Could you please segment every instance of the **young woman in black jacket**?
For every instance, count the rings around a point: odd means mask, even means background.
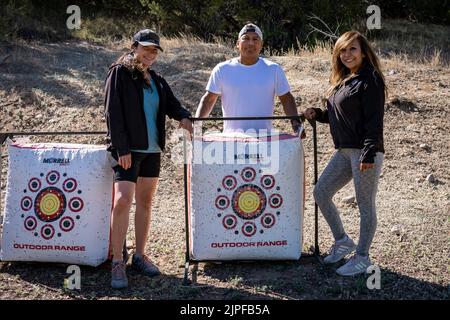
[[[192,133],[192,124],[189,118],[191,113],[182,107],[164,78],[150,69],[162,49],[160,45],[159,36],[151,30],[145,29],[136,33],[133,38],[132,50],[119,58],[109,70],[105,86],[105,108],[107,127],[108,150],[117,164],[113,167],[115,186],[111,237],[113,254],[111,286],[118,289],[129,286],[126,274],[126,263],[123,256],[122,250],[126,237],[129,220],[129,213],[134,196],[136,200],[135,229],[136,247],[131,264],[133,268],[149,276],[154,276],[161,273],[145,254],[145,249],[149,231],[152,200],[156,190],[160,169],[160,155],[165,146],[165,121],[166,115],[180,121],[180,126]]]
[[[369,249],[375,233],[377,221],[375,205],[375,201],[378,183],[384,156],[383,129],[384,106],[386,86],[379,61],[366,38],[356,31],[351,31],[343,34],[337,41],[333,49],[332,62],[332,69],[330,80],[331,86],[327,92],[326,111],[319,108],[308,108],[305,112],[305,117],[329,124],[336,151],[321,176],[314,189],[314,197],[332,231],[335,241],[328,256],[323,259],[325,263],[334,263],[339,261],[356,249],[356,252],[348,262],[336,270],[338,274],[344,276],[351,276],[365,272],[371,264],[369,257]],[[360,213],[360,232],[359,241],[357,246],[345,231],[337,209],[332,200],[336,192],[347,184],[353,177],[356,199]]]

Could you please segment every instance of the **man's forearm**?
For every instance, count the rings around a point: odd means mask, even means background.
[[[284,95],[279,97],[281,102],[283,106],[284,111],[287,116],[291,116],[298,115],[295,99],[289,91],[288,93]],[[299,119],[292,119],[291,122],[294,132],[300,132],[300,136],[303,140],[306,136],[305,132],[302,128],[301,120]]]
[[[211,112],[214,105],[217,99],[217,96],[215,96],[209,93],[205,93],[207,94],[203,95],[199,103],[195,116],[198,117],[208,117]]]
[[[295,99],[290,92],[280,97],[279,97],[281,102],[283,106],[284,112],[287,116],[298,115]]]

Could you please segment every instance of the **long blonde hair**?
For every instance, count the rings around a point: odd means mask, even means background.
[[[332,55],[332,69],[329,81],[330,81],[330,86],[326,92],[326,96],[328,97],[347,80],[353,77],[350,71],[342,62],[340,58],[340,53],[342,49],[347,48],[356,38],[360,45],[363,56],[363,64],[365,61],[368,63],[375,69],[382,81],[385,89],[385,93],[387,96],[387,88],[385,84],[385,79],[380,67],[380,62],[368,40],[363,35],[357,31],[348,31],[341,35],[335,44]]]

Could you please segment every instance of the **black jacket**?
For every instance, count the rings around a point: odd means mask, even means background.
[[[124,66],[119,64],[114,66],[109,69],[105,85],[105,113],[108,131],[107,136],[108,150],[116,152],[120,156],[130,153],[130,149],[148,149],[147,128],[143,100],[143,90],[145,82],[141,73],[137,71],[133,71]],[[159,110],[157,115],[156,122],[159,138],[158,142],[161,150],[164,150],[165,144],[165,117],[166,115],[179,121],[183,119],[191,116],[190,112],[183,108],[175,96],[164,78],[150,69],[151,77],[155,82],[159,97]]]
[[[361,150],[360,163],[373,163],[376,152],[380,152],[384,153],[383,130],[384,105],[385,101],[384,84],[381,78],[375,70],[369,63],[365,63],[356,76],[348,80],[329,97],[327,101],[327,110],[322,110],[315,107],[317,121],[330,124],[330,129],[334,144],[336,149],[343,148],[356,148]]]

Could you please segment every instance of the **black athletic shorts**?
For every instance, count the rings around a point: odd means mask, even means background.
[[[115,165],[113,166],[114,174],[114,182],[123,181],[128,181],[136,183],[139,176],[140,177],[159,177],[160,171],[160,163],[161,153],[147,153],[133,152],[132,150],[131,154],[132,160],[131,167],[126,170],[117,164],[118,157],[115,151],[111,153],[112,158],[116,161]]]

